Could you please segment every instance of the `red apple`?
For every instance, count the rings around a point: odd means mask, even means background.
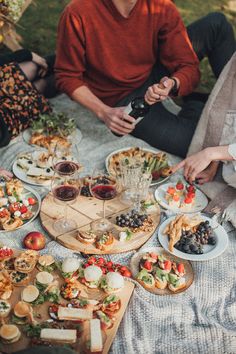
[[[44,248],[46,244],[46,239],[44,235],[39,232],[35,231],[28,233],[24,238],[23,242],[25,247],[28,249],[36,250],[40,250]]]

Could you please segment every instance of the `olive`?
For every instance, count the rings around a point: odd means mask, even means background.
[[[216,243],[216,241],[215,237],[210,237],[208,241],[208,244],[213,245],[217,244]]]
[[[28,160],[28,164],[32,164],[34,163],[30,160]]]
[[[49,168],[47,168],[46,171],[48,173],[50,173],[51,169]]]

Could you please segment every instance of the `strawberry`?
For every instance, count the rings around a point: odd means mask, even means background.
[[[33,205],[36,204],[36,200],[34,198],[30,197],[28,199],[29,205]]]
[[[187,187],[187,191],[190,192],[195,192],[196,190],[194,186],[192,185],[190,185]]]
[[[176,193],[174,196],[173,194],[173,200],[177,202],[181,199],[180,198]]]
[[[173,195],[174,195],[176,191],[174,187],[168,187],[167,192],[168,194]]]
[[[186,197],[184,201],[185,204],[191,204],[193,200],[191,199],[193,198],[187,197]]]
[[[176,189],[179,190],[183,190],[184,188],[184,183],[183,185],[182,181],[178,181],[176,185]]]
[[[144,268],[148,270],[151,270],[152,268],[152,263],[146,260],[143,265]]]
[[[93,256],[89,257],[89,258],[87,262],[89,265],[95,264],[96,262],[96,258]]]
[[[184,264],[180,263],[177,265],[177,270],[180,274],[184,274],[185,271]]]
[[[170,260],[165,260],[164,263],[164,270],[169,271],[171,270],[172,264]]]

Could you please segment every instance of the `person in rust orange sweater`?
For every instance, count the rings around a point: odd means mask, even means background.
[[[193,91],[200,79],[199,62],[190,42],[187,32],[176,7],[170,0],[72,0],[63,13],[58,27],[57,58],[55,68],[57,85],[60,90],[66,93],[74,100],[91,110],[99,119],[103,121],[112,132],[122,135],[130,133],[158,148],[183,156],[185,155],[195,129],[203,104],[194,111],[191,106],[183,107],[178,117],[166,109],[160,102],[166,99],[170,94],[187,95]],[[135,126],[135,119],[124,113],[124,107],[132,98],[142,95],[146,100],[152,106],[145,119]]]

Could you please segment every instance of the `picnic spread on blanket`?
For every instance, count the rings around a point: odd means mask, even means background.
[[[1,150],[0,165],[13,170],[14,178],[9,181],[2,179],[0,183],[0,243],[0,286],[1,350],[8,353],[35,345],[65,344],[80,352],[124,353],[151,352],[157,335],[160,345],[158,352],[162,353],[165,348],[163,336],[167,332],[173,352],[185,347],[188,352],[204,351],[210,353],[216,350],[227,353],[233,352],[235,340],[232,335],[235,330],[233,298],[235,288],[234,263],[236,248],[235,231],[228,232],[210,213],[204,213],[210,200],[199,187],[186,182],[180,172],[171,175],[171,166],[178,162],[178,158],[152,148],[144,142],[131,136],[119,138],[114,136],[86,110],[62,95],[52,100],[57,112],[66,112],[71,119],[57,129],[47,126],[47,116],[11,142],[9,146]],[[208,342],[206,333],[211,335],[212,341]],[[182,334],[176,339],[176,335],[180,330]]]

